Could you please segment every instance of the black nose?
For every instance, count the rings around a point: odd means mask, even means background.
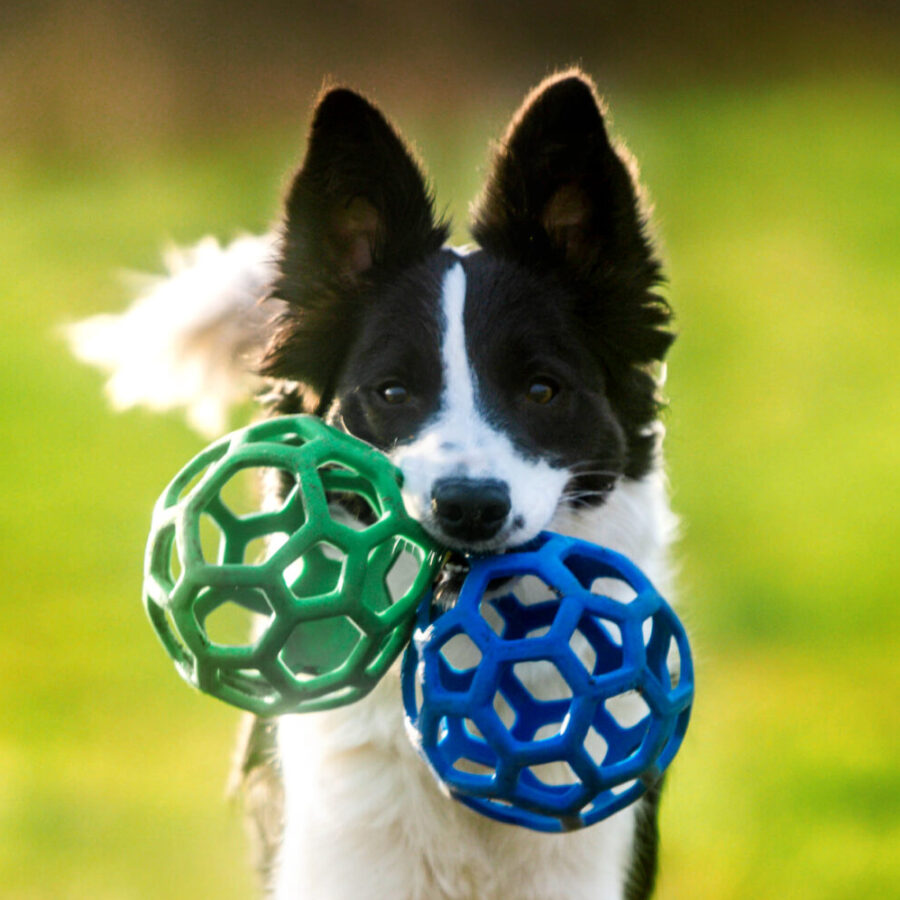
[[[437,523],[449,537],[465,541],[482,541],[491,538],[500,530],[511,508],[509,489],[505,482],[492,479],[446,478],[435,482],[432,492],[432,507]]]

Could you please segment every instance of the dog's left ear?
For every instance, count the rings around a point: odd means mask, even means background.
[[[634,363],[661,359],[673,337],[659,328],[669,321],[668,307],[652,290],[661,281],[660,268],[647,238],[638,189],[624,155],[611,144],[593,82],[581,72],[569,72],[549,78],[530,93],[514,117],[495,155],[492,171],[474,211],[472,234],[485,250],[531,268],[560,271],[588,288],[595,301],[583,312],[592,318],[616,318],[618,336],[630,338],[623,349]]]
[[[643,235],[635,185],[625,163],[610,143],[594,86],[585,74],[573,72],[551,77],[530,93],[512,120],[495,157],[493,170],[476,209],[473,234],[485,249],[533,263],[537,259],[563,261],[579,269],[640,249]]]

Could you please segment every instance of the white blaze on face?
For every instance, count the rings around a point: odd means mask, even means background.
[[[392,459],[404,473],[404,499],[409,512],[438,538],[442,537],[431,511],[432,488],[437,480],[449,477],[499,480],[507,483],[510,491],[511,511],[504,526],[496,536],[470,549],[493,550],[527,541],[547,526],[556,509],[568,478],[567,471],[554,468],[544,461],[525,458],[514,446],[508,436],[488,423],[478,401],[477,379],[467,354],[464,321],[466,278],[461,262],[455,262],[444,275],[441,298],[443,317],[442,365],[443,383],[440,409],[413,442],[398,447],[392,454]]]

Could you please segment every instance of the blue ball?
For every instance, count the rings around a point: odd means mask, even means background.
[[[580,540],[546,532],[520,550],[495,557],[473,558],[456,604],[445,612],[436,604],[424,603],[403,663],[403,696],[409,735],[437,777],[453,796],[476,811],[501,821],[552,833],[587,827],[632,803],[657,782],[679,748],[688,723],[693,694],[693,668],[686,632],[672,609],[635,565],[617,552]]]

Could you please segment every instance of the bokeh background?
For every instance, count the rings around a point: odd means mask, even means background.
[[[0,557],[4,579],[0,636],[0,896],[25,899],[248,898],[253,890],[239,813],[223,796],[238,713],[185,689],[160,651],[139,606],[142,550],[152,502],[173,472],[203,444],[177,416],[108,412],[99,375],[73,362],[58,335],[60,323],[125,306],[121,270],[159,270],[161,246],[264,229],[275,219],[287,174],[301,156],[310,103],[326,75],[369,91],[415,141],[464,240],[465,212],[485,170],[487,139],[498,135],[526,88],[557,67],[580,61],[594,75],[610,104],[615,129],[637,155],[656,208],[680,337],[671,354],[667,443],[675,506],[683,517],[681,609],[693,632],[699,672],[695,718],[664,797],[660,899],[895,897],[900,878],[900,772],[897,585],[900,304],[900,23],[895,0],[675,4],[640,0],[421,3],[200,0],[5,0],[0,18],[0,397]]]

